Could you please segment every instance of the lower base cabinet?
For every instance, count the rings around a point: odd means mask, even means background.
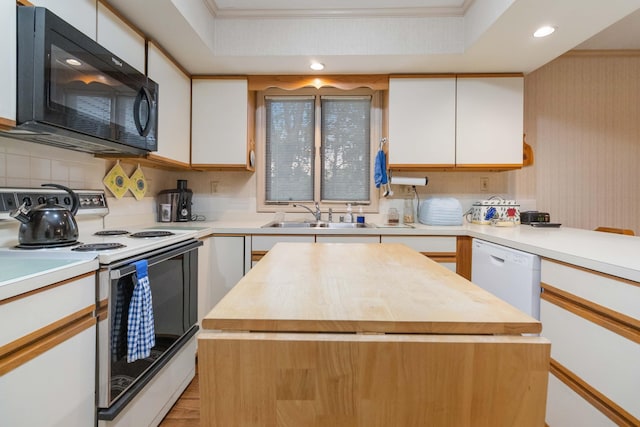
[[[57,426],[72,427],[94,426],[96,421],[96,357],[95,274],[91,272],[73,279],[53,284],[0,302],[0,394],[0,425],[10,427]]]
[[[245,274],[245,239],[249,238],[241,235],[213,235],[202,240],[204,244],[199,250],[198,315],[199,322],[208,313]]]
[[[543,289],[540,314],[543,325],[542,335],[551,341],[550,378],[546,422],[551,427],[578,426],[584,427],[618,426],[640,426],[640,319],[638,305],[640,298],[640,283],[623,279],[544,258],[541,265],[541,285]]]
[[[54,426],[75,427],[87,427],[95,424],[95,348],[96,332],[94,327],[80,333],[2,376],[0,380],[0,425],[15,427]]]

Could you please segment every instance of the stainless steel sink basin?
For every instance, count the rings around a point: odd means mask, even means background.
[[[318,229],[322,228],[333,229],[347,229],[370,228],[374,226],[366,223],[351,223],[317,222],[308,222],[290,221],[276,222],[274,221],[262,226],[262,228],[314,228]]]

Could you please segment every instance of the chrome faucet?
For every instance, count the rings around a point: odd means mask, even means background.
[[[315,211],[306,205],[296,204],[291,205],[295,208],[296,207],[300,207],[305,209],[309,211],[315,217],[316,221],[320,221],[321,219],[321,212],[320,207],[318,202],[315,202]]]

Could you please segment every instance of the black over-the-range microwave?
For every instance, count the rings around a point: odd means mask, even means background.
[[[74,150],[94,153],[143,155],[148,152],[157,150],[158,84],[132,67],[87,36],[48,10],[40,7],[17,6],[17,109],[16,128],[9,132],[11,136]]]

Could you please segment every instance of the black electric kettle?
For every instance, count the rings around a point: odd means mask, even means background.
[[[78,210],[79,202],[77,194],[67,187],[56,184],[42,184],[42,186],[57,188],[68,192],[71,198],[71,210],[57,204],[54,198],[48,198],[46,202],[29,209],[26,202],[10,213],[10,216],[21,222],[19,230],[19,247],[51,247],[71,245],[78,241],[78,227],[74,216]]]

